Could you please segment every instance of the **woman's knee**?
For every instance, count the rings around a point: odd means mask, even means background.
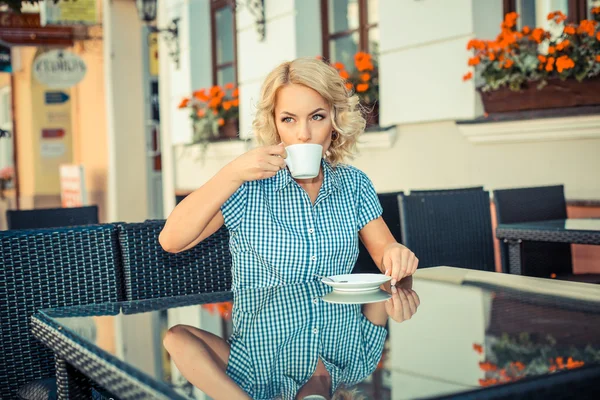
[[[165,335],[163,339],[163,345],[169,353],[178,346],[176,345],[181,342],[183,338],[183,336],[189,334],[187,330],[185,325],[175,325],[168,330]]]

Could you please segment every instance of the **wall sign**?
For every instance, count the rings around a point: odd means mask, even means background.
[[[61,50],[53,50],[40,55],[34,60],[33,67],[33,75],[37,81],[51,88],[69,88],[80,82],[85,76],[87,69],[86,65],[82,58],[73,53]]]

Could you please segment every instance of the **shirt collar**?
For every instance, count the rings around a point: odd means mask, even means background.
[[[322,159],[321,163],[324,175],[324,179],[322,187],[323,191],[328,192],[336,190],[341,186],[340,179],[335,168],[330,165],[325,159]],[[284,168],[277,173],[272,179],[272,186],[274,191],[277,192],[285,188],[293,179],[288,168]]]

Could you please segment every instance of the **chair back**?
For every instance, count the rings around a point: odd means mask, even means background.
[[[9,230],[14,229],[30,229],[62,227],[98,224],[98,207],[95,205],[90,206],[67,208],[55,208],[24,210],[9,210],[6,212],[7,224]]]
[[[0,231],[0,257],[2,264],[0,271],[0,313],[1,327],[0,337],[2,356],[0,360],[0,398],[11,399],[17,397],[16,392],[19,387],[34,380],[53,377],[55,373],[55,361],[53,352],[33,337],[30,331],[30,316],[40,309],[120,301],[124,299],[122,285],[119,244],[116,225],[107,224],[82,227],[29,230]]]
[[[493,194],[497,220],[498,223],[515,223],[562,219],[567,218],[567,210],[563,185],[532,187],[494,190]],[[522,248],[522,275],[549,278],[553,272],[558,275],[569,274],[573,272],[572,262],[571,245],[566,243],[525,242]],[[503,272],[508,272],[508,245],[500,241],[500,246]]]
[[[400,195],[400,208],[402,232],[402,237],[405,245],[413,251],[419,260],[419,268],[438,266],[450,266],[489,271],[495,271],[489,192],[481,190],[452,190],[416,193],[412,192],[409,196]]]
[[[224,226],[208,238],[189,250],[175,254],[168,253],[162,249],[158,240],[159,235],[164,225],[165,220],[151,220],[141,223],[129,223],[119,224],[119,237],[122,253],[126,295],[128,300],[139,300],[211,292],[231,290],[231,255],[229,249],[229,232]]]

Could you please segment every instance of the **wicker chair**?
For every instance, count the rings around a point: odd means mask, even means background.
[[[193,248],[179,254],[171,254],[164,251],[158,241],[158,237],[164,225],[164,220],[151,220],[143,223],[119,224],[119,240],[121,245],[126,293],[127,300],[138,300],[230,290],[231,286],[231,257],[229,249],[229,234],[225,226]]]
[[[481,190],[451,190],[447,191],[431,191],[416,193],[412,192],[409,196],[403,195],[399,196],[402,236],[405,245],[411,249],[419,259],[419,268],[423,268],[442,265],[489,271],[495,271],[489,192]]]
[[[514,223],[563,219],[567,219],[567,211],[563,185],[520,188],[493,190],[493,194],[498,223]],[[564,243],[524,242],[522,248],[523,275],[549,278],[554,273],[558,279],[591,283],[600,283],[600,274],[573,274],[571,244]],[[508,273],[508,246],[501,241],[500,245],[503,271]]]
[[[59,227],[98,224],[98,206],[89,206],[69,208],[57,208],[24,210],[8,210],[6,214],[8,229],[30,229]]]
[[[384,193],[378,194],[378,197],[383,209],[382,217],[393,235],[398,242],[402,242],[400,222],[400,215],[398,201],[398,196],[403,192],[394,192],[390,193]],[[367,250],[359,239],[359,255],[353,273],[380,273],[380,271],[375,264]]]
[[[0,232],[0,253],[3,265],[0,271],[0,320],[2,320],[0,337],[2,352],[0,364],[0,398],[7,399],[22,398],[23,393],[43,393],[45,388],[56,388],[55,375],[56,360],[52,352],[34,338],[30,332],[30,316],[39,309],[119,301],[124,299],[122,285],[119,244],[116,225],[97,225],[83,227],[4,231]],[[17,390],[25,384],[30,387],[17,394]]]

